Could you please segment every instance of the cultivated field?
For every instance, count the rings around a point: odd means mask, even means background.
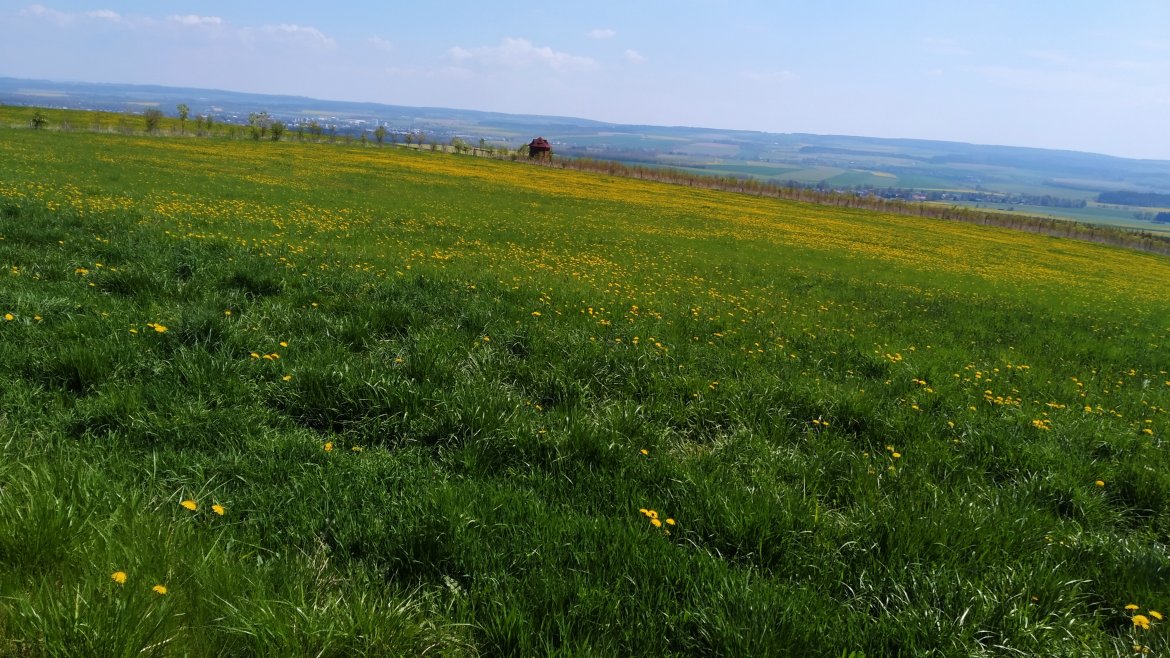
[[[865,655],[1125,655],[1170,653],[1170,518],[1170,259],[973,225],[791,203],[470,157],[387,148],[53,132],[0,128],[0,654],[27,655]]]

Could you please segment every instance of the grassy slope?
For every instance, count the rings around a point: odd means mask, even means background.
[[[443,653],[775,654],[964,655],[1013,649],[1034,655],[1128,651],[1134,640],[1167,651],[1166,629],[1135,630],[1123,605],[1169,608],[1170,466],[1166,455],[1170,265],[1164,258],[962,224],[824,208],[469,158],[395,150],[5,130],[0,146],[0,315],[0,443],[0,555],[11,566],[0,579],[0,653],[232,652],[265,654]],[[678,521],[656,529],[641,508]]]

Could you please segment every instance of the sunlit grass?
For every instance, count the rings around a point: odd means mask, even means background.
[[[1162,621],[1170,562],[1170,465],[1166,458],[1170,261],[1120,250],[982,227],[789,203],[477,159],[390,149],[4,130],[0,145],[0,552],[0,654],[249,653],[263,655],[445,654],[764,655],[1075,655],[1170,651]]]

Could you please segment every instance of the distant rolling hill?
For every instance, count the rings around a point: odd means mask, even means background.
[[[193,115],[208,114],[220,121],[244,122],[249,113],[263,111],[292,124],[314,120],[343,134],[357,134],[383,124],[393,131],[422,133],[442,143],[454,138],[516,147],[539,135],[550,139],[557,154],[671,167],[713,175],[757,178],[773,182],[856,190],[890,196],[929,196],[928,200],[946,203],[1038,211],[1080,220],[1139,228],[1154,226],[1138,207],[1095,202],[1101,192],[1170,193],[1170,161],[1129,159],[1081,152],[923,140],[763,132],[675,126],[621,125],[571,117],[520,115],[446,108],[414,107],[175,87],[61,82],[0,77],[0,103],[135,112],[154,106],[172,115],[178,103],[188,104]]]

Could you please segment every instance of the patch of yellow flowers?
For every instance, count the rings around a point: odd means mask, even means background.
[[[672,518],[660,519],[658,512],[652,509],[640,508],[639,512],[645,516],[653,527],[663,529],[666,535],[671,534],[669,528],[664,528],[664,524],[671,527],[676,526],[676,521]]]

